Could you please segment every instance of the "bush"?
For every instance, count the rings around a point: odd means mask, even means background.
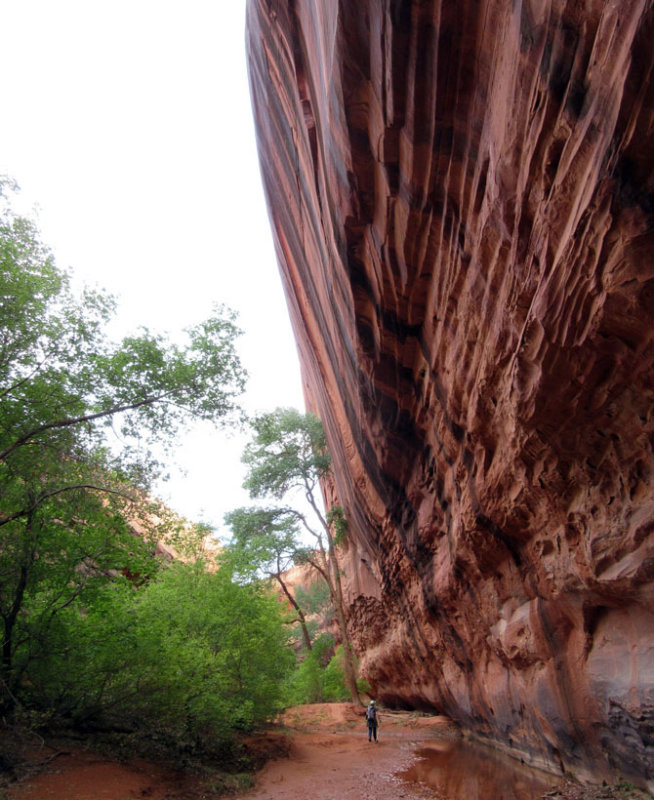
[[[278,601],[263,586],[234,584],[228,569],[210,573],[200,565],[176,564],[160,572],[156,579],[138,589],[122,579],[106,586],[83,612],[71,606],[50,631],[52,641],[47,657],[31,664],[24,698],[33,708],[50,708],[77,726],[115,728],[132,734],[146,730],[187,743],[190,748],[207,737],[226,743],[239,731],[251,731],[276,715],[284,700],[284,684],[293,664],[293,654],[287,644]]]
[[[323,702],[322,669],[315,653],[312,649],[299,663],[289,682],[287,699],[289,705],[298,705],[319,702]]]
[[[323,684],[324,688],[323,693],[326,701],[344,701],[349,699],[350,695],[345,683],[345,675],[343,663],[343,646],[339,645],[334,655],[327,666],[324,671]]]
[[[330,634],[324,634],[315,641],[311,652],[306,654],[293,675],[289,687],[289,703],[294,704],[304,704],[317,702],[334,702],[348,700],[350,696],[345,683],[345,676],[343,662],[343,647],[339,644],[334,653],[334,640]]]

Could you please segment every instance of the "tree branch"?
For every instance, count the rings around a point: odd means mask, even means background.
[[[313,568],[323,577],[326,582],[328,587],[330,587],[330,578],[326,571],[313,559],[307,558],[306,562]]]
[[[34,501],[32,505],[17,512],[7,517],[0,518],[0,527],[17,519],[27,516],[35,511],[37,507],[50,498],[66,492],[82,489],[96,491],[103,493],[117,495],[134,503],[134,498],[123,492],[105,487],[89,484],[79,484],[65,487],[46,493]]]
[[[3,398],[11,394],[18,388],[31,380],[34,376],[48,359],[49,356],[45,356],[34,368],[31,373],[27,375],[1,392],[0,395]]]
[[[307,520],[305,515],[301,512],[291,507],[285,506],[280,509],[282,512],[290,514],[298,519],[301,523],[307,532],[309,533],[317,540],[321,539],[321,534],[315,531],[309,524]]]
[[[157,403],[169,397],[179,390],[174,390],[160,395],[151,396],[142,400],[120,406],[115,406],[107,410],[52,422],[38,427],[20,437],[13,443],[0,452],[0,461],[5,461],[8,455],[41,433],[50,430],[66,428],[103,418]]]

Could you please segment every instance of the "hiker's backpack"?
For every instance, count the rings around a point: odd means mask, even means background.
[[[376,707],[374,706],[369,706],[366,711],[366,718],[369,722],[370,721],[376,722]]]

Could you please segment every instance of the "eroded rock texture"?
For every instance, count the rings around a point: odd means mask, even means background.
[[[597,777],[621,773],[641,782],[654,781],[654,512],[653,469],[654,197],[654,11],[650,0],[404,0],[248,0],[248,47],[262,170],[281,267],[311,403],[324,421],[335,462],[337,496],[351,521],[346,570],[352,633],[377,697],[389,703],[443,710],[467,728],[529,759]]]

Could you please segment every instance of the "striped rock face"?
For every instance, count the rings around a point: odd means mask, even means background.
[[[335,466],[334,496],[346,511],[350,527],[344,569],[353,639],[375,696],[388,703],[444,711],[467,728],[530,761],[597,777],[623,774],[642,784],[654,780],[654,492],[653,488],[654,302],[654,10],[650,0],[403,0],[249,0],[247,41],[262,172],[282,274],[303,368],[309,404],[324,421]]]

